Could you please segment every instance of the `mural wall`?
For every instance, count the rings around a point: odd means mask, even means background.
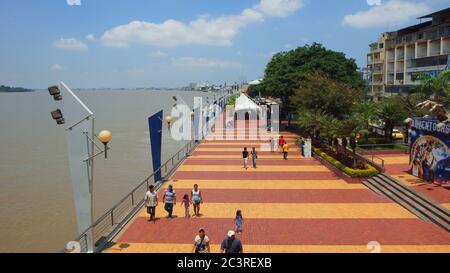
[[[411,122],[410,131],[410,173],[415,176],[424,179],[426,182],[439,184],[447,188],[450,188],[450,124],[439,128],[437,120],[428,118],[416,118]]]

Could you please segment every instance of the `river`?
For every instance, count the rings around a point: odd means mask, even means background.
[[[29,93],[0,93],[0,252],[51,252],[60,251],[66,243],[78,235],[69,169],[65,131],[63,126],[57,126],[48,113],[57,108],[56,104],[46,91],[42,90]],[[169,114],[174,102],[171,96],[178,94],[192,107],[194,96],[213,97],[211,93],[187,91],[117,90],[84,90],[75,92],[95,114],[96,132],[107,128],[113,135],[107,161],[100,157],[95,161],[94,202],[95,217],[98,217],[111,207],[152,172],[149,136],[147,118],[163,108],[165,116]],[[163,162],[181,148],[181,144],[172,140],[167,130],[163,129]]]

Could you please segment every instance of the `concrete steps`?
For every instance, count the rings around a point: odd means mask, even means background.
[[[406,186],[397,180],[386,174],[380,174],[363,182],[363,184],[376,193],[387,197],[399,204],[423,220],[432,222],[443,228],[448,232],[450,232],[450,214],[449,210],[419,193]]]

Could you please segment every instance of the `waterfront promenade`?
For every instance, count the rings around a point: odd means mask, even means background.
[[[194,239],[200,227],[204,228],[211,241],[211,252],[220,252],[220,243],[226,237],[227,231],[234,228],[234,215],[239,208],[244,216],[243,233],[238,235],[247,253],[266,252],[371,252],[367,246],[370,241],[380,243],[381,252],[450,252],[450,234],[432,223],[421,220],[399,205],[387,198],[376,194],[360,183],[348,182],[315,159],[302,159],[295,141],[297,136],[288,132],[280,132],[287,140],[291,147],[288,161],[283,160],[280,152],[261,151],[260,144],[267,144],[267,134],[260,140],[205,140],[178,169],[164,186],[173,185],[177,195],[177,202],[174,213],[177,217],[173,219],[166,219],[162,197],[163,188],[159,193],[160,202],[156,215],[158,220],[154,222],[147,222],[148,216],[144,207],[115,239],[115,243],[104,251],[110,253],[137,253],[141,252],[154,253],[184,253],[191,252]],[[194,184],[198,184],[204,198],[204,203],[201,208],[201,217],[185,218],[181,202],[183,195],[190,192]],[[249,170],[243,169],[241,155],[242,147],[256,147],[259,152],[258,168],[253,170],[249,159]],[[247,131],[243,127],[236,131]]]

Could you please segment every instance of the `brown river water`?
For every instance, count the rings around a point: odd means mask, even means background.
[[[78,236],[68,161],[67,146],[64,127],[56,125],[49,113],[58,107],[46,90],[29,93],[0,93],[0,252],[57,252],[63,249],[66,243]],[[192,107],[194,96],[213,97],[211,93],[183,91],[92,90],[74,91],[95,114],[96,133],[103,129],[110,130],[113,134],[107,161],[100,156],[95,162],[94,199],[94,208],[96,218],[104,213],[142,181],[152,173],[147,117],[164,108],[164,116],[168,115],[174,103],[171,96],[178,94]],[[181,148],[182,144],[172,140],[167,130],[163,130],[163,162]]]

